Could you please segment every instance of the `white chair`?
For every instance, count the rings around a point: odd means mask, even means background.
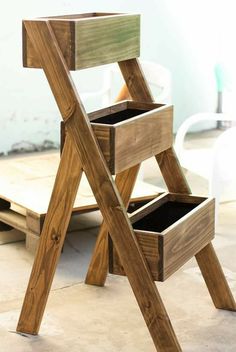
[[[100,107],[104,107],[109,105],[113,103],[117,96],[124,82],[122,75],[118,66],[118,64],[112,64],[104,67],[104,73],[102,85],[100,90],[93,92],[82,92],[81,97],[83,102],[85,106],[89,107],[89,100],[94,99],[99,97]],[[161,65],[153,62],[140,60],[141,66],[143,70],[148,83],[151,89],[156,102],[165,104],[169,104],[171,101],[171,76],[170,71]]]
[[[210,176],[209,189],[210,194],[215,197],[217,206],[220,201],[223,193],[226,187],[231,184],[232,181],[236,180],[236,160],[235,156],[236,146],[236,127],[231,127],[222,133],[217,139],[214,145],[213,150],[213,156],[211,172]],[[231,199],[235,197],[235,193],[231,193]]]
[[[157,63],[146,61],[141,60],[140,62],[146,78],[149,85],[151,89],[155,100],[159,103],[167,104],[171,102],[171,76],[170,71],[161,65]],[[117,64],[114,64],[109,66],[105,73],[104,78],[103,91],[105,94],[103,93],[103,106],[111,104],[118,93],[121,86],[124,82],[122,75]],[[119,88],[114,90],[114,87]]]
[[[216,201],[216,207],[218,210],[218,205],[220,201],[225,187],[228,183],[236,178],[236,163],[234,163],[236,146],[236,127],[233,127],[221,133],[211,148],[204,149],[200,147],[196,149],[185,149],[184,144],[185,136],[192,126],[200,122],[211,121],[236,121],[236,114],[228,113],[198,113],[186,119],[177,131],[175,142],[175,149],[182,167],[195,173],[209,180],[209,195],[215,197]]]

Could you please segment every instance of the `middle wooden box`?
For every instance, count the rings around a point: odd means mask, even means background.
[[[110,170],[112,174],[116,174],[137,164],[171,147],[173,138],[172,136],[173,120],[173,106],[169,106],[161,104],[130,101],[125,101],[111,106],[88,114],[91,124],[99,145]]]

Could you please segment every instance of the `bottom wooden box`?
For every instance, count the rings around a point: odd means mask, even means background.
[[[129,216],[139,245],[152,275],[155,281],[164,281],[210,242],[214,237],[214,210],[215,204],[213,199],[189,195],[165,193],[155,199],[136,210]],[[112,242],[111,238],[109,238],[109,271],[114,274],[121,275],[125,275],[125,273],[117,252]]]

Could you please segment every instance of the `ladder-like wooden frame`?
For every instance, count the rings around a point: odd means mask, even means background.
[[[99,235],[96,248],[86,282],[103,285],[107,274],[107,256],[106,235],[108,230],[118,252],[129,281],[156,347],[157,351],[182,351],[162,301],[139,247],[125,209],[128,203],[133,186],[139,169],[138,165],[118,175],[115,184],[102,155],[93,132],[88,118],[72,80],[67,66],[49,21],[45,20],[23,21],[27,33],[37,53],[65,123],[68,134],[66,139],[47,214],[45,220],[39,244],[18,324],[17,331],[33,334],[38,333],[51,285],[63,244],[75,197],[83,170],[86,174],[104,219],[104,223]],[[212,245],[210,243],[196,255],[198,263],[214,303],[217,308],[236,310],[236,305]],[[174,150],[171,148],[156,156],[160,168],[169,191],[181,193],[191,193],[175,154]],[[118,63],[129,90],[132,99],[150,102],[153,100],[137,59],[131,59]],[[96,270],[94,263],[100,263]],[[132,252],[132,261],[129,259]]]

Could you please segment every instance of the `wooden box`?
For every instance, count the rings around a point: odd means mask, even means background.
[[[149,267],[154,280],[159,281],[164,281],[203,248],[214,238],[214,200],[190,195],[165,193],[147,204],[138,209],[129,216],[138,242]],[[114,274],[125,275],[125,274],[117,253],[110,238],[109,243],[109,271]]]
[[[49,21],[64,57],[70,70],[76,70],[125,60],[138,57],[140,54],[140,15],[126,14],[94,13],[86,13],[84,14],[50,17],[40,19]],[[41,68],[41,64],[26,31],[24,24],[27,21],[23,21],[23,63],[24,67]]]
[[[112,174],[116,174],[145,160],[171,147],[172,141],[173,107],[160,104],[135,102],[131,101],[125,101],[89,114],[88,114],[94,131],[103,154]]]

